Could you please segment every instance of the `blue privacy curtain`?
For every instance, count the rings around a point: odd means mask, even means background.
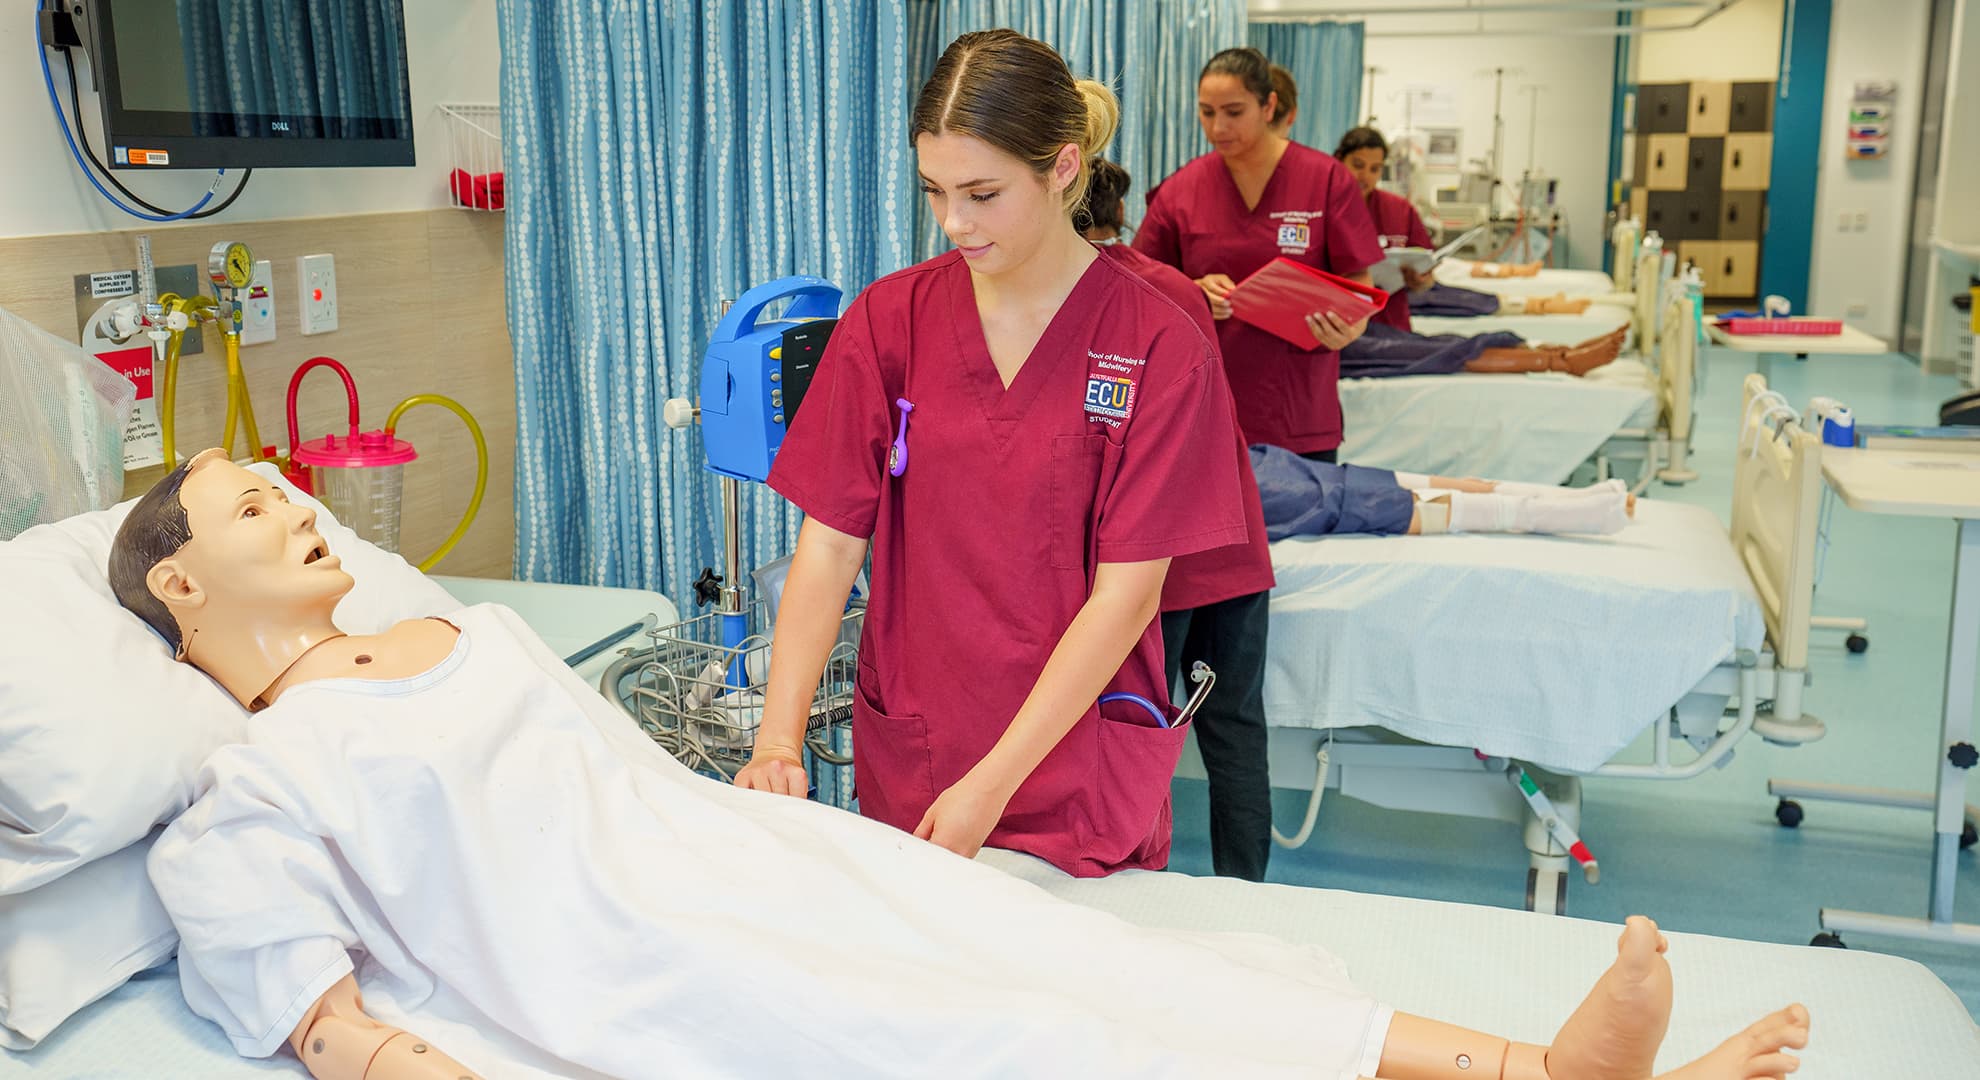
[[[1092,78],[1111,87],[1122,102],[1122,127],[1106,154],[1131,172],[1135,186],[1127,201],[1128,220],[1137,220],[1144,205],[1140,195],[1188,161],[1210,150],[1197,125],[1194,84],[1201,67],[1216,51],[1245,42],[1246,12],[1244,0],[908,0],[911,98],[931,72],[944,47],[962,32],[1006,26],[1053,45],[1065,58],[1077,78]],[[916,202],[917,257],[930,257],[949,247],[923,201]]]
[[[690,583],[703,566],[720,565],[720,488],[706,471],[697,430],[671,431],[660,421],[664,399],[696,396],[701,356],[723,299],[794,272],[822,275],[853,295],[873,279],[909,263],[914,186],[907,145],[906,26],[901,0],[499,0],[507,207],[507,286],[517,375],[517,576],[523,579],[647,587],[666,592],[690,614]],[[762,485],[745,484],[743,571],[793,550],[799,514]]]
[[[1298,88],[1298,112],[1290,137],[1297,142],[1331,154],[1345,132],[1361,123],[1362,109],[1364,25],[1359,22],[1315,22],[1251,23],[1248,34],[1248,43],[1262,51],[1275,63],[1289,70]]]
[[[405,113],[407,65],[398,4],[390,0],[340,0],[334,3],[314,3],[309,0],[179,0],[176,15],[186,54],[188,97],[193,113],[246,114],[290,118],[292,123],[307,123],[303,118],[321,117],[322,135],[349,137],[380,137],[379,125],[410,125]],[[222,135],[240,134],[229,127],[200,132]],[[213,128],[212,120],[195,119],[199,128]]]

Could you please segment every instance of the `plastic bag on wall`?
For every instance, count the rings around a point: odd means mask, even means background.
[[[123,434],[137,391],[132,383],[75,345],[47,332],[0,308],[0,540],[10,539],[30,527],[113,505],[123,494]]]

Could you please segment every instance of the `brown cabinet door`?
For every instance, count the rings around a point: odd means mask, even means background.
[[[1648,156],[1645,186],[1654,191],[1671,191],[1680,192],[1686,189],[1688,169],[1688,137],[1681,134],[1659,134],[1647,136]]]
[[[1694,81],[1690,84],[1686,131],[1693,136],[1722,136],[1727,134],[1730,114],[1731,83],[1726,81]]]
[[[1725,137],[1723,155],[1723,189],[1729,191],[1765,191],[1769,186],[1771,166],[1771,134],[1757,133],[1735,133]]]
[[[1729,191],[1721,194],[1720,199],[1718,238],[1731,241],[1760,241],[1764,228],[1765,192]]]

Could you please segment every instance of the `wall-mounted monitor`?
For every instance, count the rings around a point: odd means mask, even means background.
[[[87,43],[113,169],[412,166],[415,158],[402,0],[71,0],[87,14]]]

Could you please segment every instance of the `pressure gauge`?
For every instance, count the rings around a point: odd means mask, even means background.
[[[244,243],[223,241],[213,247],[210,253],[208,268],[209,277],[216,288],[245,289],[251,281],[253,269],[253,260],[249,247]]]

